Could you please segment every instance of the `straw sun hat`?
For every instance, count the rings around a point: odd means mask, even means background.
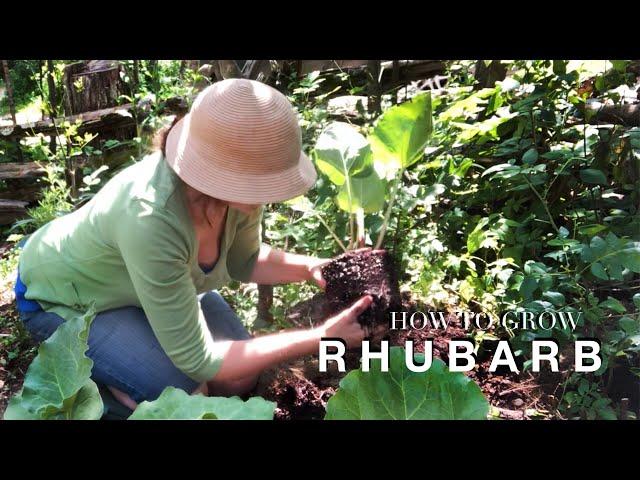
[[[282,201],[303,194],[316,182],[317,174],[312,163],[301,150],[301,132],[296,114],[287,98],[275,89],[257,81],[241,79],[228,79],[209,86],[198,95],[189,113],[171,129],[166,141],[166,161],[183,181],[200,192],[222,200],[250,204],[262,204]]]

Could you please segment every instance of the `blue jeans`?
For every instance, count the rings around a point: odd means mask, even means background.
[[[173,386],[190,393],[200,385],[175,367],[158,342],[142,309],[137,307],[123,307],[98,313],[90,326],[87,356],[93,360],[92,377],[96,383],[114,387],[126,393],[136,402],[155,400],[167,386]],[[199,296],[201,307],[209,328],[216,340],[243,340],[252,338],[231,308],[217,292],[212,291]],[[20,313],[21,318],[27,329],[37,341],[42,341],[49,337],[64,320],[58,314],[41,311]]]

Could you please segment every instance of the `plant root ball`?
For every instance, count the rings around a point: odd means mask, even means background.
[[[359,252],[351,251],[341,255],[323,267],[322,274],[327,283],[325,293],[329,306],[330,314],[334,314],[348,307],[364,295],[371,295],[373,299],[372,306],[359,317],[358,321],[366,329],[368,335],[374,326],[389,323],[389,311],[401,309],[401,301],[396,270],[393,260],[387,252],[375,252],[370,250]]]

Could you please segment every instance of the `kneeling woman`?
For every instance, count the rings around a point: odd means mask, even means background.
[[[284,95],[259,82],[235,79],[218,82],[199,93],[189,114],[174,124],[163,139],[162,149],[116,175],[83,207],[42,227],[28,239],[21,254],[16,291],[18,309],[27,328],[39,341],[50,336],[61,323],[94,305],[98,313],[90,328],[87,354],[93,361],[93,380],[109,387],[118,400],[133,410],[139,401],[156,399],[167,385],[211,395],[242,394],[253,388],[259,372],[284,360],[316,352],[321,337],[341,337],[350,345],[356,345],[365,337],[356,317],[370,305],[371,297],[363,297],[350,308],[311,330],[288,331],[252,339],[226,302],[214,291],[232,279],[263,284],[314,281],[322,287],[320,267],[326,260],[285,253],[260,244],[260,229],[263,204],[285,200],[305,193],[314,183],[317,175],[311,162],[301,151],[301,134],[293,108]]]

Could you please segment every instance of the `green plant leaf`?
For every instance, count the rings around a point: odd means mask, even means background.
[[[580,176],[583,182],[590,184],[594,184],[607,185],[607,180],[605,175],[602,171],[597,169],[588,168],[586,169],[580,170]]]
[[[640,330],[640,323],[629,317],[625,316],[620,319],[618,323],[621,329],[628,335],[632,335],[636,333]]]
[[[536,149],[532,148],[526,151],[521,160],[524,164],[531,165],[535,164],[538,159],[538,153]]]
[[[602,231],[607,229],[608,227],[604,225],[596,224],[592,224],[590,225],[584,225],[579,227],[578,231],[580,235],[584,235],[588,237],[592,237]]]
[[[489,220],[488,217],[483,217],[474,228],[467,238],[467,249],[469,254],[473,253],[481,248],[482,244],[486,237],[486,233],[483,229],[487,224]]]
[[[364,178],[356,177],[351,178],[350,186],[351,188],[351,210],[349,202],[348,187],[346,181],[340,188],[336,200],[338,207],[344,211],[350,213],[354,213],[359,209],[363,209],[365,213],[374,213],[383,209],[385,197],[385,190],[383,181],[378,176],[376,172],[372,170],[370,175]]]
[[[310,212],[314,210],[314,205],[306,196],[302,195],[286,201],[283,203],[293,210],[299,212],[306,213]]]
[[[599,304],[599,307],[603,308],[607,308],[618,313],[622,313],[626,312],[626,309],[622,303],[613,297],[609,296],[607,299]]]
[[[272,420],[276,406],[274,402],[267,401],[260,397],[253,397],[245,402],[237,396],[231,397],[208,397],[201,395],[190,395],[182,390],[172,387],[167,387],[156,400],[151,402],[147,401],[140,403],[128,420],[189,420],[210,419],[233,420]]]
[[[632,298],[635,306],[636,306],[636,308],[640,309],[640,293],[635,293]]]
[[[401,168],[406,168],[421,158],[433,130],[431,94],[429,92],[417,96],[406,102],[390,108],[379,118],[375,127],[369,138],[376,168],[382,178],[387,178]]]
[[[519,174],[523,169],[519,166],[514,165],[507,163],[495,165],[487,169],[482,173],[481,177],[491,174],[496,174],[495,177],[500,178],[508,178],[515,175]]]
[[[519,290],[525,300],[530,300],[533,294],[538,287],[538,281],[534,277],[530,276],[526,276],[523,281],[521,285]]]
[[[598,416],[600,419],[605,420],[616,420],[618,419],[616,414],[614,410],[610,407],[605,407],[597,410]]]
[[[342,122],[333,122],[323,130],[317,141],[312,155],[319,170],[327,176],[331,182],[338,186],[342,186],[347,178],[360,172],[372,164],[371,150],[367,139],[352,125]]]
[[[559,60],[554,60],[552,66],[553,64],[553,70],[554,74],[559,75],[565,75],[566,71],[567,61]]]
[[[624,266],[630,270],[635,273],[640,273],[640,242],[629,241],[624,247],[621,252],[620,257]]]
[[[487,98],[491,96],[496,92],[496,88],[484,88],[456,102],[438,116],[441,121],[448,121],[462,118],[466,118],[479,112],[482,110],[482,105],[488,102]]]
[[[99,419],[103,412],[103,405],[97,386],[90,378],[93,361],[84,355],[88,348],[87,341],[89,329],[95,315],[92,309],[85,314],[71,319],[61,324],[55,332],[39,346],[37,355],[27,370],[23,390],[11,400],[4,415],[4,419]]]
[[[400,347],[391,347],[388,372],[381,372],[381,363],[379,359],[372,360],[370,371],[354,370],[350,372],[341,380],[339,388],[334,396],[328,400],[326,420],[348,420],[355,419],[378,420],[389,419],[412,420],[453,419],[486,419],[489,409],[489,404],[477,384],[460,372],[450,372],[441,360],[435,358],[428,372],[419,373],[410,371],[405,364],[405,350]],[[424,354],[415,354],[416,362],[424,362]]]
[[[614,70],[625,73],[627,66],[630,62],[627,60],[611,60],[611,63],[614,69]]]
[[[609,278],[602,264],[598,262],[596,262],[591,265],[590,269],[592,274],[598,278],[605,280],[609,280]]]
[[[542,293],[543,297],[544,298],[548,300],[556,306],[561,306],[565,305],[566,301],[564,296],[561,292],[553,291],[546,291]]]

